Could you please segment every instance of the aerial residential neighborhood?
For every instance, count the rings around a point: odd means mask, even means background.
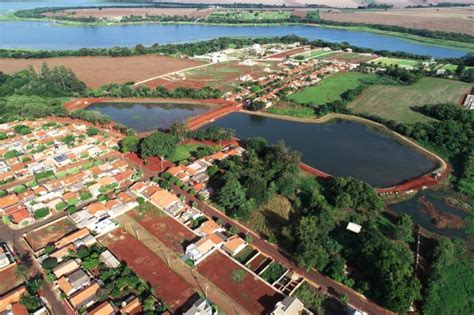
[[[217,315],[305,315],[474,314],[474,1],[464,0],[261,0],[170,0],[56,0],[26,1],[0,1],[0,315],[149,315],[154,314]]]

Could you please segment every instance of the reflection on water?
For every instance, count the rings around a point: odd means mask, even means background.
[[[429,172],[436,168],[436,162],[431,160],[379,130],[358,122],[343,120],[333,121],[322,124],[303,123],[240,113],[233,113],[216,121],[212,125],[235,129],[237,137],[244,139],[251,137],[261,136],[274,143],[282,139],[290,147],[302,153],[302,161],[327,173],[337,176],[350,176],[360,179],[378,187],[388,187]]]
[[[166,129],[170,127],[172,123],[185,121],[188,118],[200,115],[210,110],[210,106],[198,104],[187,104],[165,103],[153,104],[155,103],[100,103],[98,104],[93,104],[86,109],[91,110],[95,110],[110,117],[115,121],[139,131],[147,131],[159,128]]]

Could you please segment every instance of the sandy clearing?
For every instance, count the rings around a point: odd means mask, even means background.
[[[84,81],[88,86],[94,88],[109,83],[123,83],[133,81],[139,81],[171,72],[177,71],[204,64],[204,62],[187,59],[182,59],[156,55],[147,55],[145,56],[119,57],[64,57],[40,59],[0,59],[0,71],[10,74],[26,68],[31,65],[38,71],[43,63],[47,63],[50,67],[55,66],[63,65],[73,70],[80,80]]]

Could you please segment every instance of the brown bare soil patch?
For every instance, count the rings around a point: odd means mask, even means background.
[[[74,9],[55,12],[48,12],[43,15],[50,17],[61,16],[65,16],[78,18],[85,17],[108,18],[112,18],[128,16],[132,15],[137,16],[177,16],[200,17],[205,18],[214,10],[210,9],[184,8],[104,8],[100,9],[96,8],[90,8],[88,9]]]
[[[425,29],[448,32],[455,32],[474,35],[474,9],[470,8],[428,8],[424,9],[397,9],[385,11],[365,11],[343,12],[322,12],[321,16],[323,19],[342,22],[350,22],[370,24],[377,24],[401,26],[419,29]]]
[[[231,91],[241,83],[240,78],[243,75],[251,75],[254,79],[268,74],[263,71],[266,67],[275,70],[276,68],[276,63],[271,61],[261,62],[251,66],[240,65],[238,61],[230,61],[228,62],[220,63],[197,69],[184,72],[184,79],[168,80],[165,78],[161,78],[145,83],[149,87],[163,86],[169,89],[173,89],[179,87],[184,87],[201,88],[207,86],[225,91]]]
[[[2,295],[16,287],[22,283],[23,281],[21,277],[17,276],[16,269],[17,271],[17,264],[12,264],[12,265],[1,271],[0,272],[0,295]]]
[[[28,243],[35,252],[43,248],[47,245],[56,241],[60,239],[64,236],[73,232],[76,228],[73,222],[69,218],[65,218],[60,220],[34,231],[28,233],[25,238]]]
[[[238,303],[248,310],[250,314],[267,314],[271,312],[276,302],[282,299],[282,295],[265,284],[243,269],[230,258],[218,251],[216,251],[197,266],[198,272],[210,280],[231,297]],[[241,270],[244,275],[240,281],[235,281],[232,275],[237,270]]]
[[[121,229],[112,233],[112,239],[106,236],[101,240],[119,259],[124,261],[136,274],[149,283],[154,289],[158,298],[163,300],[173,313],[189,300],[194,294],[192,287],[183,279],[168,267],[165,263],[143,244]]]
[[[38,71],[43,63],[47,63],[50,67],[63,65],[75,72],[79,79],[83,81],[90,87],[98,87],[104,84],[111,83],[123,83],[132,81],[137,82],[153,77],[185,69],[203,64],[203,62],[194,60],[155,55],[148,55],[144,56],[118,57],[69,57],[38,59],[10,59],[4,58],[0,59],[0,71],[9,74],[22,70],[31,65]]]
[[[184,254],[184,244],[195,238],[194,234],[172,218],[167,215],[155,207],[153,210],[147,211],[139,214],[137,210],[135,210],[129,214],[142,226],[167,247],[171,249],[178,254]]]

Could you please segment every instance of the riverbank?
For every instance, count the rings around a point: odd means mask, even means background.
[[[335,29],[359,32],[366,32],[404,39],[413,43],[438,46],[439,47],[452,48],[464,50],[467,52],[474,50],[474,44],[448,40],[444,40],[426,37],[399,32],[386,31],[368,27],[360,26],[339,26],[320,24],[312,24],[295,22],[261,23],[212,23],[204,21],[147,21],[125,22],[109,20],[93,22],[71,21],[48,17],[40,18],[21,18],[16,16],[13,11],[4,15],[0,16],[0,21],[16,21],[49,22],[54,26],[67,26],[78,27],[91,26],[95,27],[110,26],[143,25],[151,24],[164,25],[188,25],[242,27],[267,27],[304,26],[308,26],[326,29]]]

